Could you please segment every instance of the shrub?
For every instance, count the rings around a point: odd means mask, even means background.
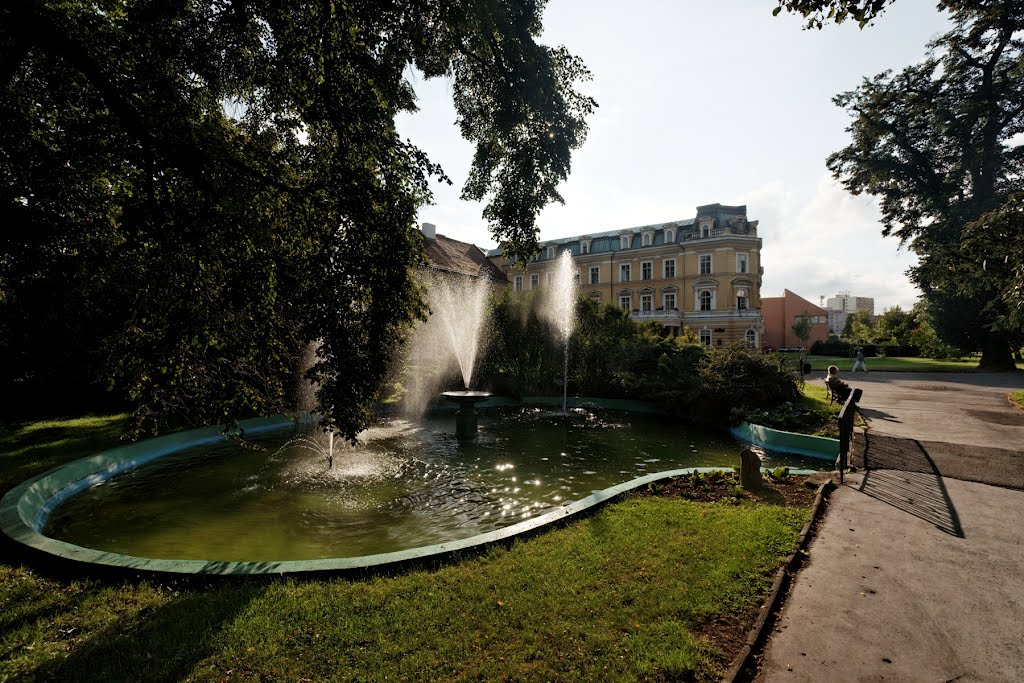
[[[722,425],[741,421],[747,412],[755,410],[771,410],[785,403],[798,401],[800,397],[796,376],[782,365],[774,354],[763,354],[738,346],[709,349],[699,367],[701,386],[700,393],[694,407],[694,415],[700,420]]]

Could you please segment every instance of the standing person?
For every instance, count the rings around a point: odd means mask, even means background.
[[[868,371],[865,364],[863,351],[861,348],[857,348],[856,359],[852,369],[853,372],[860,370],[866,373]]]
[[[827,370],[827,374],[823,381],[842,403],[848,398],[852,391],[851,387],[845,382],[838,378],[838,374],[839,370],[837,366],[830,365]]]

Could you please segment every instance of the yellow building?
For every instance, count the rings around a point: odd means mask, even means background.
[[[630,311],[636,321],[658,320],[678,335],[683,327],[690,327],[704,344],[717,346],[740,342],[759,349],[764,328],[760,310],[761,265],[760,260],[761,239],[757,235],[758,221],[747,221],[746,206],[699,205],[695,218],[583,235],[541,242],[541,252],[525,265],[512,263],[497,248],[487,255],[507,276],[511,286],[520,292],[536,289],[548,284],[558,256],[567,249],[573,256],[581,294],[602,303],[610,302]]]

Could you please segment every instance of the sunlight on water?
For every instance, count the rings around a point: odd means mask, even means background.
[[[728,436],[665,424],[653,417],[620,414],[578,415],[572,420],[544,411],[527,410],[483,413],[476,442],[458,443],[449,417],[430,418],[418,424],[394,420],[361,433],[359,446],[335,445],[334,467],[329,468],[320,452],[303,439],[323,445],[323,432],[282,432],[261,440],[267,451],[246,450],[230,442],[167,456],[70,499],[53,513],[46,534],[87,547],[155,558],[225,560],[276,560],[358,556],[404,549],[472,536],[538,516],[601,489],[650,472],[693,466],[730,466],[738,464],[739,444]],[[799,458],[768,456],[764,464],[819,469],[828,464]]]

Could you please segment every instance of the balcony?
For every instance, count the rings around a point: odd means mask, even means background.
[[[729,236],[752,237],[757,237],[757,228],[753,225],[748,224],[745,226],[725,226],[712,229],[708,235],[701,235],[699,231],[681,237],[681,241],[690,241]]]
[[[679,309],[670,309],[666,310],[655,310],[647,311],[633,310],[631,314],[632,319],[643,322],[644,321],[655,320],[659,321],[668,320],[678,320],[681,316]]]

